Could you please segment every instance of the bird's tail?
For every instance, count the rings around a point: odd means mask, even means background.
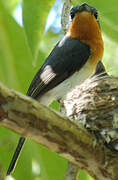
[[[22,148],[25,141],[25,137],[20,137],[18,144],[12,159],[7,172],[7,175],[10,175],[14,168],[17,160],[20,154]]]

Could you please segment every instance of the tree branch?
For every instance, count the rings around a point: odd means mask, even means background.
[[[97,77],[88,80],[84,82],[81,86],[77,87],[73,92],[69,94],[67,98],[62,101],[64,107],[65,113],[67,113],[70,118],[64,117],[60,114],[40,104],[36,101],[17,92],[9,89],[4,86],[0,83],[0,125],[1,125],[14,131],[22,136],[28,137],[45,146],[51,150],[56,152],[70,161],[76,165],[80,168],[85,170],[92,176],[97,180],[117,180],[118,174],[117,168],[118,160],[117,144],[118,136],[118,82],[118,78],[112,77]]]
[[[64,0],[63,9],[62,7],[61,21],[61,25],[63,34],[67,34],[66,33],[68,29],[69,23],[69,15],[72,4],[72,0]]]

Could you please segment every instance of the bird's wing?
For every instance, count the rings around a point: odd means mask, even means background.
[[[46,92],[53,88],[66,79],[70,76],[76,71],[79,71],[86,62],[88,59],[90,55],[90,47],[87,45],[81,42],[77,39],[72,38],[65,36],[64,37],[60,42],[59,41],[48,57],[40,69],[37,73],[32,81],[27,93],[28,96],[32,96],[30,97],[36,98],[42,95]]]

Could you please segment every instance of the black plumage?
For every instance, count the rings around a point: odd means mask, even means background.
[[[90,47],[87,45],[81,42],[80,41],[79,39],[75,39],[70,37],[66,35],[61,41],[59,41],[46,60],[40,69],[37,73],[32,81],[27,93],[27,95],[32,97],[35,98],[36,98],[42,95],[46,92],[53,88],[62,82],[66,79],[70,77],[71,75],[77,71],[79,71],[84,64],[85,64],[88,59],[90,55]],[[41,76],[44,71],[45,71],[46,76],[45,77],[45,82],[42,81]]]

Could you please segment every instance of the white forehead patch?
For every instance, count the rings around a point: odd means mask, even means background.
[[[53,71],[52,67],[49,65],[47,65],[43,70],[43,71],[40,76],[41,80],[45,83],[43,84],[48,84],[56,75]]]

